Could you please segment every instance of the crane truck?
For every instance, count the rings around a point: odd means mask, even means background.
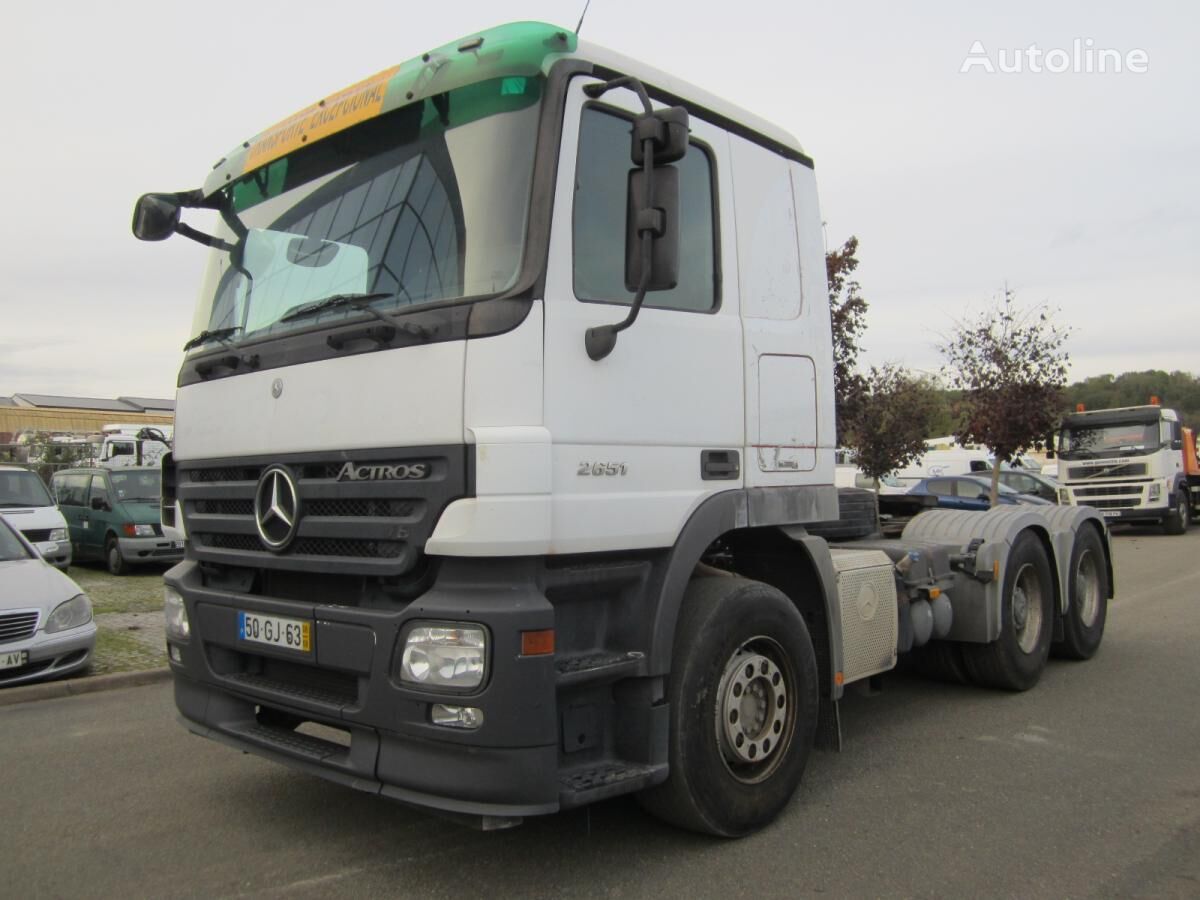
[[[878,536],[871,494],[836,488],[832,339],[814,162],[790,134],[700,89],[548,24],[516,23],[468,35],[326,97],[231,150],[195,190],[144,195],[135,206],[133,233],[144,241],[183,235],[210,248],[194,326],[179,373],[174,451],[164,462],[164,522],[186,534],[186,559],[165,575],[168,654],[180,718],[190,731],[368,793],[468,819],[490,829],[629,792],[669,823],[727,837],[764,827],[790,802],[812,748],[840,746],[839,703],[847,687],[890,671],[906,656],[941,676],[1019,692],[1037,683],[1052,649],[1081,660],[1098,650],[1114,582],[1103,516],[1088,507],[922,512],[893,540]],[[206,231],[181,219],[186,209],[208,210],[216,226]]]
[[[1096,410],[1079,409],[1064,418],[1058,436],[1060,502],[1093,507],[1112,523],[1160,523],[1166,535],[1185,534],[1192,519],[1200,512],[1200,459],[1193,430],[1184,426],[1176,410],[1162,407],[1155,396],[1148,405]]]

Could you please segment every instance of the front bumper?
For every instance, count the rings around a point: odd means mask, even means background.
[[[94,649],[97,629],[94,621],[69,631],[54,635],[46,635],[39,630],[33,637],[23,641],[0,645],[0,653],[28,651],[28,660],[25,665],[15,668],[0,669],[0,687],[62,677],[86,668],[90,663]]]
[[[183,596],[191,629],[187,642],[172,641],[176,704],[188,730],[355,788],[404,802],[457,814],[507,818],[553,812],[560,808],[559,734],[554,657],[521,657],[520,632],[554,627],[554,607],[529,584],[485,580],[486,567],[473,568],[461,579],[440,576],[433,588],[403,608],[383,609],[309,603],[230,593],[205,585],[197,562],[188,560],[170,571],[165,580]],[[468,694],[429,691],[401,683],[395,672],[405,626],[415,620],[460,621],[482,624],[489,632],[488,671],[482,688]],[[238,610],[312,620],[313,649],[309,655],[239,640]],[[484,724],[473,732],[433,725],[429,713],[433,703],[463,704],[483,710]],[[336,728],[336,741],[293,730],[300,721]]]
[[[72,561],[72,547],[70,541],[45,541],[35,543],[35,547],[43,558],[57,568],[64,571],[68,569]]]
[[[1158,522],[1173,512],[1174,507],[1165,505],[1161,506],[1148,506],[1113,508],[1096,507],[1097,511],[1101,514],[1108,523]],[[1086,506],[1092,505],[1082,501],[1077,501],[1077,505]]]
[[[184,556],[183,542],[156,536],[140,538],[120,537],[118,541],[122,556],[126,562],[131,564],[150,563],[175,563],[181,561]]]

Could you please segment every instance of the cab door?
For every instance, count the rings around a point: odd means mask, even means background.
[[[681,267],[677,288],[648,294],[636,323],[620,333],[613,353],[598,362],[588,358],[583,341],[588,327],[618,323],[627,315],[634,294],[625,287],[626,204],[633,116],[643,108],[633,91],[611,89],[598,100],[587,99],[582,88],[598,79],[577,76],[570,84],[565,112],[545,294],[544,422],[552,443],[552,533],[555,552],[670,546],[693,510],[709,495],[742,486],[741,461],[745,438],[740,324],[736,283],[734,231],[723,214],[730,192],[727,133],[692,116],[690,149],[679,163]]]
[[[105,474],[96,473],[91,476],[84,514],[84,526],[82,530],[82,542],[85,555],[94,558],[102,558],[107,534],[113,518],[112,501]]]

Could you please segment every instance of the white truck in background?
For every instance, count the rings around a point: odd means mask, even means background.
[[[164,456],[170,452],[173,426],[147,426],[136,424],[110,424],[103,427],[95,442],[96,451],[94,459],[89,462],[110,468],[160,466]]]
[[[1057,447],[1061,502],[1096,508],[1110,523],[1161,523],[1166,534],[1185,534],[1193,517],[1200,513],[1200,463],[1193,431],[1183,425],[1177,412],[1152,401],[1149,405],[1087,411],[1082,409],[1065,417],[1060,428]]]
[[[181,719],[193,732],[379,796],[468,818],[488,829],[629,792],[663,819],[703,832],[740,836],[765,825],[791,800],[813,746],[840,746],[839,701],[848,685],[888,673],[905,654],[940,676],[1019,692],[1036,684],[1052,651],[1085,660],[1100,646],[1113,581],[1105,520],[1085,506],[922,512],[892,541],[878,536],[873,495],[835,487],[832,347],[822,231],[812,160],[788,133],[699,89],[549,25],[525,22],[474,33],[335,93],[235,148],[195,191],[141,197],[132,230],[143,241],[181,234],[212,249],[196,322],[179,377],[175,451],[164,463],[164,519],[187,534],[187,559],[166,574],[167,647]],[[204,234],[181,220],[190,207],[217,211],[218,233]]]

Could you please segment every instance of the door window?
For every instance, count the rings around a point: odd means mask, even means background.
[[[102,500],[104,504],[110,504],[109,492],[103,475],[94,475],[92,478],[89,505],[93,505],[93,503],[98,497]]]
[[[580,129],[573,218],[574,290],[579,300],[631,304],[635,294],[625,288],[625,260],[627,181],[632,165],[630,157],[632,119],[610,110],[589,105],[583,112]],[[679,170],[680,216],[680,268],[678,284],[674,289],[647,293],[645,307],[705,312],[715,310],[718,300],[718,279],[712,160],[703,146],[693,140],[685,157],[673,165]]]

